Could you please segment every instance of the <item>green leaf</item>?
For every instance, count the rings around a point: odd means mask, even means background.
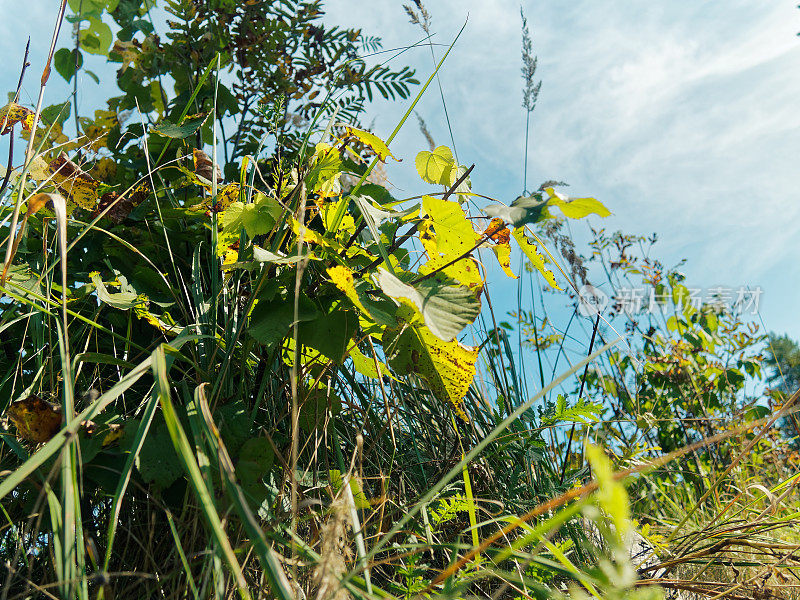
[[[71,103],[68,101],[63,103],[52,105],[47,107],[42,110],[41,115],[44,122],[49,125],[55,123],[62,125],[69,118],[71,111]]]
[[[356,508],[365,510],[371,509],[371,505],[364,492],[360,480],[356,477],[351,477],[349,483]],[[335,497],[343,487],[343,479],[340,470],[329,470],[329,481]]]
[[[321,388],[314,388],[309,390],[300,408],[298,419],[299,426],[307,433],[311,433],[316,430],[323,428],[327,419],[339,414],[341,410],[341,400],[333,393],[328,394],[328,390]]]
[[[257,236],[269,233],[282,213],[282,208],[277,201],[263,194],[257,194],[254,202],[246,204],[238,201],[232,203],[220,214],[220,221],[223,228],[223,234],[233,234],[238,238],[241,229],[244,228],[248,236],[252,239]]]
[[[379,269],[376,279],[379,286],[386,295],[396,299],[406,299],[417,309],[422,316],[426,325],[434,335],[444,341],[453,340],[464,328],[475,320],[480,312],[480,300],[467,287],[447,285],[434,279],[425,280],[414,286],[406,284],[384,269]]]
[[[76,56],[77,58],[77,69],[81,68],[83,64],[83,56],[79,51],[62,48],[54,54],[54,66],[56,70],[68,83],[76,73]]]
[[[315,153],[312,158],[312,165],[305,179],[307,185],[310,190],[324,197],[337,196],[340,192],[340,187],[339,176],[342,171],[342,161],[339,152],[334,148],[328,144],[324,143],[317,144]]]
[[[630,527],[630,510],[628,494],[623,484],[614,479],[613,466],[601,448],[589,443],[586,447],[586,455],[599,486],[596,496],[598,504],[611,518],[615,526],[614,532],[620,543],[624,540],[626,534]]]
[[[300,343],[316,350],[329,359],[341,365],[344,361],[351,341],[358,328],[358,321],[354,311],[341,309],[341,305],[337,303],[330,308],[329,312],[320,315],[313,320],[306,321],[300,324],[298,333]]]
[[[549,213],[545,210],[549,200],[543,198],[540,193],[536,193],[526,197],[520,196],[509,206],[497,203],[489,205],[482,211],[489,216],[499,218],[515,227],[520,227],[526,224],[531,224],[536,223],[548,217]]]
[[[456,181],[457,167],[451,151],[447,146],[439,146],[432,152],[426,151],[422,151],[417,154],[415,161],[415,165],[418,173],[423,180],[429,183],[447,186],[451,185]]]
[[[242,400],[238,399],[219,408],[216,412],[218,422],[221,435],[226,447],[234,454],[238,452],[250,435],[252,420]]]
[[[248,330],[251,336],[259,342],[268,346],[272,345],[280,341],[288,332],[294,321],[294,303],[291,298],[278,297],[271,301],[259,300],[251,314],[250,325]],[[300,296],[298,320],[302,322],[313,320],[318,316],[319,312],[312,302],[305,296]]]
[[[251,508],[257,510],[268,496],[268,492],[263,480],[272,468],[275,456],[272,446],[267,438],[260,437],[247,440],[241,447],[235,469],[236,476]]]
[[[207,114],[200,114],[200,115],[185,119],[184,124],[178,125],[165,120],[151,128],[152,132],[162,136],[177,139],[184,139],[197,132],[206,120]]]
[[[151,427],[144,444],[140,450],[136,465],[139,472],[145,482],[155,484],[162,489],[169,487],[183,472],[182,466],[175,452],[166,424],[162,420]]]
[[[89,20],[90,24],[88,28],[81,29],[79,35],[80,45],[83,50],[89,53],[107,56],[113,40],[113,35],[110,27],[98,18],[93,18]]]

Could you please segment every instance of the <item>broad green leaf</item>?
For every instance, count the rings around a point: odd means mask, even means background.
[[[144,481],[148,483],[154,483],[162,489],[169,487],[183,472],[182,466],[175,452],[166,424],[162,420],[151,427],[144,444],[140,450],[136,463],[137,468]]]
[[[245,441],[249,439],[252,425],[252,420],[246,406],[241,399],[237,399],[218,408],[215,412],[215,416],[225,446],[234,454],[238,453]]]
[[[356,371],[361,374],[372,379],[377,379],[383,376],[391,376],[389,371],[385,364],[379,360],[376,362],[375,358],[362,353],[358,346],[353,346],[350,351],[349,356]]]
[[[78,51],[65,48],[61,48],[54,54],[54,66],[56,70],[65,80],[69,82],[75,74],[76,70],[76,63],[78,69],[82,67],[83,63],[83,55]]]
[[[194,134],[204,123],[208,115],[206,113],[193,116],[187,117],[181,125],[176,124],[165,120],[154,126],[151,130],[152,132],[165,137],[177,139],[184,139]]]
[[[267,234],[271,231],[282,212],[281,206],[273,199],[263,194],[257,194],[254,202],[246,204],[238,201],[233,202],[221,213],[220,218],[224,233],[235,234],[237,239],[242,228],[244,228],[248,236],[252,239],[259,235]]]
[[[348,310],[343,310],[340,305],[334,304],[327,313],[319,314],[315,319],[303,322],[299,326],[299,339],[300,343],[317,351],[327,358],[339,364],[344,362],[353,337],[358,329],[358,320],[354,311]]]
[[[64,123],[69,117],[71,113],[71,103],[69,101],[49,106],[43,109],[41,115],[43,121],[47,124],[57,123],[59,125],[63,125]]]
[[[345,294],[349,301],[366,316],[377,323],[384,325],[394,325],[396,321],[394,317],[394,312],[387,302],[377,301],[364,292],[365,288],[372,288],[366,281],[359,280],[358,287],[352,271],[345,266],[338,265],[328,269],[327,271],[332,281],[341,292]]]
[[[480,301],[467,287],[446,285],[435,279],[425,280],[414,286],[406,284],[384,269],[379,269],[376,279],[379,286],[386,295],[396,299],[406,299],[418,310],[427,326],[434,335],[444,341],[453,340],[465,327],[473,322],[480,312]]]
[[[349,126],[346,129],[346,135],[356,137],[362,143],[370,148],[376,154],[380,160],[385,162],[388,156],[398,160],[390,151],[386,143],[377,136],[369,132]]]
[[[268,346],[272,345],[280,341],[288,332],[295,320],[293,300],[288,297],[278,297],[270,301],[259,301],[251,313],[250,324],[248,330],[251,336],[259,342]],[[305,296],[301,296],[299,303],[298,322],[314,320],[318,316],[319,312],[312,302]]]
[[[462,345],[457,341],[443,341],[423,325],[414,323],[412,309],[406,307],[398,318],[398,327],[386,329],[382,340],[384,351],[389,360],[389,364],[397,373],[405,375],[414,374],[425,380],[436,398],[451,405],[462,419],[466,420],[466,414],[463,409],[463,400],[475,376],[475,365],[479,349]]]
[[[545,260],[544,255],[540,254],[538,247],[525,236],[524,228],[520,227],[513,230],[512,235],[517,242],[524,253],[531,263],[542,275],[550,286],[556,289],[561,290],[557,283],[553,272],[545,266]]]
[[[451,150],[445,146],[440,146],[431,152],[429,151],[422,151],[417,154],[415,161],[415,165],[418,173],[423,180],[429,183],[447,186],[453,185],[457,177],[457,166],[454,160]]]
[[[90,19],[89,27],[81,29],[79,33],[80,45],[81,49],[92,54],[107,55],[113,40],[113,35],[111,29],[108,25],[97,18]]]
[[[328,394],[327,390],[322,388],[309,389],[300,407],[298,418],[299,425],[305,432],[310,433],[318,429],[323,428],[327,419],[336,415],[341,411],[341,400],[333,393]]]
[[[275,456],[274,451],[268,439],[263,437],[249,439],[244,442],[239,453],[235,468],[235,473],[239,483],[250,505],[254,510],[258,509],[267,497],[267,489],[262,480],[272,468]]]

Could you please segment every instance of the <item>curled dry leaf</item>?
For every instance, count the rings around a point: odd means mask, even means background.
[[[210,182],[212,181],[213,163],[209,156],[204,151],[197,149],[193,149],[193,161],[195,174]],[[219,165],[216,165],[216,177],[218,182],[223,180],[223,178]]]
[[[21,123],[23,128],[28,131],[32,129],[34,118],[34,112],[16,103],[11,102],[0,109],[0,135],[8,134],[16,123]]]
[[[121,195],[113,191],[103,194],[92,214],[92,218],[96,218],[102,214],[116,224],[120,223],[138,206],[147,198],[150,192],[150,188],[146,183],[142,183],[127,194]]]
[[[509,244],[511,235],[510,231],[501,218],[493,218],[487,228],[483,233],[483,235],[488,236],[493,241],[498,244]]]
[[[9,418],[15,425],[20,438],[37,443],[44,443],[51,439],[61,428],[62,416],[60,410],[54,405],[35,395],[32,395],[25,399],[12,403],[7,412]]]

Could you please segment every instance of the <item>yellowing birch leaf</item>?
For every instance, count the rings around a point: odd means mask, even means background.
[[[556,283],[554,273],[545,266],[545,258],[539,251],[538,247],[534,243],[530,242],[525,235],[524,228],[515,228],[512,235],[533,266],[542,274],[549,285],[554,288],[559,290],[563,289]]]

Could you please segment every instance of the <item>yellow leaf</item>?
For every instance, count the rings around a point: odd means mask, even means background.
[[[66,198],[69,204],[88,210],[93,210],[98,203],[98,194],[97,190],[99,183],[87,173],[83,171],[62,152],[59,156],[48,165],[49,178]]]
[[[498,244],[493,246],[492,249],[503,271],[510,277],[516,279],[518,278],[511,269],[510,262],[510,243]]]
[[[346,127],[346,135],[355,137],[362,143],[370,148],[378,157],[381,161],[385,162],[388,156],[399,161],[390,151],[386,143],[381,139],[372,133],[352,127]]]
[[[0,135],[8,134],[16,123],[21,123],[23,128],[28,131],[32,129],[34,118],[34,112],[16,103],[11,102],[0,109]]]
[[[562,289],[556,282],[553,272],[546,267],[544,255],[540,254],[537,245],[533,243],[525,236],[524,227],[514,229],[512,235],[533,266],[542,274],[549,285],[554,288],[560,290]]]
[[[16,427],[20,438],[37,443],[44,443],[51,439],[61,428],[62,414],[54,405],[34,395],[32,395],[25,399],[12,403],[7,410],[8,416]]]
[[[548,205],[554,205],[559,207],[566,218],[579,219],[591,214],[595,214],[601,217],[608,217],[611,213],[608,208],[594,198],[577,198],[570,200],[560,195],[552,188],[546,188],[545,191],[550,197],[548,201]]]
[[[468,420],[463,408],[463,400],[474,378],[476,371],[475,365],[478,354],[478,348],[466,346],[456,340],[444,341],[434,335],[430,330],[415,319],[416,311],[405,304],[398,310],[398,327],[386,329],[382,340],[385,353],[390,357],[389,364],[396,372],[404,374],[416,374],[427,382],[436,398],[449,403],[463,420]]]
[[[431,152],[427,151],[422,151],[417,154],[415,161],[415,165],[419,175],[424,180],[429,183],[449,186],[453,184],[457,177],[457,167],[451,151],[447,146],[440,146]]]

